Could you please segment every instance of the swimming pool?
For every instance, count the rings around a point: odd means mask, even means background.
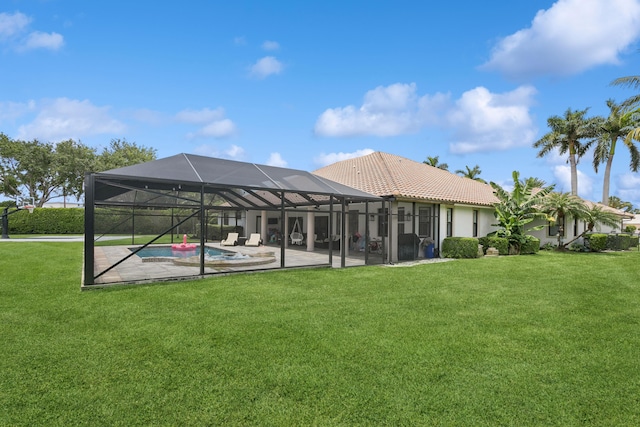
[[[200,254],[200,248],[198,247],[192,250],[175,250],[168,246],[155,246],[151,247],[146,247],[135,254],[141,258],[184,258],[196,256]],[[210,257],[223,258],[236,256],[236,252],[216,248],[206,247],[205,250],[205,256]],[[128,248],[133,252],[138,248]]]

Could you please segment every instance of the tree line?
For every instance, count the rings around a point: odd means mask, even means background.
[[[34,139],[30,141],[15,140],[0,132],[0,194],[9,199],[22,198],[34,203],[38,207],[55,198],[63,197],[65,201],[70,197],[80,200],[84,192],[83,183],[85,174],[89,172],[98,172],[132,165],[156,159],[156,150],[129,142],[125,139],[112,139],[107,147],[100,151],[72,139],[56,143],[44,142]]]

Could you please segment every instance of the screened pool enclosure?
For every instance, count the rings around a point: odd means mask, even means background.
[[[87,175],[85,179],[85,234],[83,287],[109,284],[181,279],[215,274],[259,269],[330,265],[349,266],[349,253],[361,257],[361,263],[384,262],[385,255],[358,250],[357,238],[349,233],[350,224],[360,224],[366,229],[359,247],[367,240],[370,215],[379,215],[380,208],[369,211],[369,202],[384,206],[385,200],[375,196],[303,171],[187,154],[181,154],[146,163]],[[188,236],[190,244],[198,248],[192,256],[169,257],[143,262],[136,252],[153,244],[178,248],[184,236]],[[243,256],[246,262],[231,262],[229,257],[219,262],[208,258],[206,246],[219,246],[231,233],[238,233],[238,242],[226,249]],[[253,234],[258,234],[263,244],[256,247],[242,245]],[[112,245],[106,237],[126,239],[127,245]]]

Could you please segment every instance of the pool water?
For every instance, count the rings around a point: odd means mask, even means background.
[[[135,254],[141,258],[163,257],[183,258],[195,256],[199,255],[200,251],[199,247],[192,250],[175,250],[168,246],[158,246],[156,247],[146,247]],[[234,252],[215,248],[207,247],[205,249],[205,255],[208,257],[229,257],[237,254]],[[138,248],[129,248],[133,252]]]

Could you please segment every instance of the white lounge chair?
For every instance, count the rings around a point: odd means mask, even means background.
[[[252,233],[245,243],[245,246],[258,246],[263,242],[259,233]]]
[[[234,246],[238,244],[238,237],[239,233],[228,233],[227,237],[224,241],[223,239],[220,244],[224,246]]]

